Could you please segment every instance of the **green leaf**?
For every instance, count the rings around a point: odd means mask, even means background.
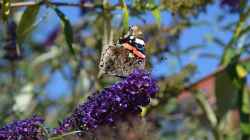
[[[242,123],[240,123],[240,127],[242,132],[245,134],[249,134],[250,136],[250,124]]]
[[[34,24],[34,23],[36,20],[36,18],[39,12],[40,6],[36,5],[35,6],[31,6],[27,7],[23,14],[21,18],[21,20],[17,28],[17,34],[18,42],[22,42],[22,40],[24,40],[26,38]]]
[[[216,95],[219,117],[223,117],[221,116],[226,113],[229,109],[232,109],[238,106],[241,101],[240,105],[242,103],[240,106],[241,110],[240,111],[245,113],[250,111],[249,110],[249,97],[244,97],[249,94],[243,94],[245,93],[244,88],[246,84],[247,69],[243,65],[239,63],[240,55],[235,54],[230,60],[230,61],[227,65],[226,69],[218,74],[217,73],[216,81],[216,85],[215,92],[216,90]],[[241,98],[241,99],[239,102],[239,98]],[[241,117],[243,116],[245,115],[241,115]]]
[[[161,13],[159,9],[160,8],[155,8],[153,11],[152,9],[152,13],[155,18],[156,22],[158,26],[159,28],[161,24],[161,14],[160,16]]]
[[[248,60],[246,61],[244,61],[240,63],[246,70],[248,74],[250,71],[250,61]]]
[[[63,12],[58,9],[59,8],[54,7],[54,9],[57,15],[60,19],[63,26],[64,31],[64,35],[68,46],[72,54],[75,56],[75,52],[72,45],[73,43],[73,30],[71,24],[69,20],[64,14]]]
[[[236,52],[235,48],[229,47],[231,48],[226,48],[222,57],[221,65],[225,65],[224,66],[228,65],[236,54]]]
[[[155,0],[149,0],[147,4],[147,7],[151,9],[152,9],[151,12],[155,19],[158,26],[159,27],[160,27],[161,21],[161,13],[159,8],[160,7],[156,5],[154,1]]]
[[[250,101],[249,93],[246,87],[245,89],[244,87],[243,91],[242,106],[242,108],[241,108],[244,113],[249,114],[250,114],[250,103],[249,99]]]
[[[2,17],[3,21],[6,21],[7,20],[10,13],[11,4],[10,0],[3,0],[2,7]]]
[[[228,110],[236,107],[237,105],[238,93],[239,91],[237,87],[234,83],[229,72],[226,70],[223,71],[216,75],[215,84],[215,89],[217,108],[217,114],[220,120],[221,119],[222,119],[225,114],[226,114]]]
[[[122,0],[123,8],[122,6],[123,14],[123,27],[125,31],[127,31],[129,27],[129,13],[125,0]]]
[[[243,78],[246,77],[248,73],[245,67],[244,68],[241,64],[237,64],[236,67],[236,71],[238,75],[239,78]]]

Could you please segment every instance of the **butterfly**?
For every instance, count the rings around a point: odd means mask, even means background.
[[[119,77],[125,77],[129,75],[134,69],[144,69],[145,67],[145,62],[146,58],[145,51],[145,43],[141,36],[142,36],[142,33],[140,29],[136,26],[131,26],[128,31],[124,36],[120,37],[116,43],[108,46],[107,49],[103,50],[99,65],[99,74],[98,78],[105,74],[114,76]]]

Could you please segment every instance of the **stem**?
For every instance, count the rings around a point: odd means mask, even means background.
[[[243,124],[250,124],[249,114],[247,113],[243,110],[244,102],[244,92],[247,92],[245,91],[246,89],[246,76],[243,80],[242,78],[243,83],[240,88],[239,90],[238,103],[238,107],[240,115],[240,123]],[[246,133],[243,131],[242,130],[242,135],[241,140],[249,140],[250,136],[250,135]]]
[[[11,3],[11,7],[15,7],[17,8],[22,7],[33,6],[38,5],[42,5],[48,3],[52,5],[59,6],[77,7],[84,8],[102,8],[102,5],[94,5],[90,3],[77,3],[61,2],[45,2],[41,1],[41,2],[32,1],[28,1],[26,2],[15,2]],[[4,2],[0,2],[0,5],[4,4],[2,3]]]
[[[212,109],[208,102],[206,100],[202,92],[200,91],[196,91],[194,95],[195,99],[200,107],[204,113],[205,113],[210,125],[212,128],[212,130],[215,140],[222,140],[222,136],[220,130],[218,126],[218,121],[215,113]]]
[[[233,36],[227,45],[226,44],[225,51],[223,53],[222,58],[220,63],[223,67],[223,65],[227,65],[229,62],[226,61],[226,53],[228,53],[228,51],[227,50],[231,48],[232,48],[234,43],[237,42],[238,38],[242,36],[244,33],[248,31],[248,28],[244,29],[243,30],[246,21],[250,14],[250,7],[245,13],[241,13],[240,16],[240,18],[236,25],[235,32],[234,30]]]
[[[196,95],[194,95],[196,100],[198,104],[206,115],[209,122],[213,129],[216,128],[216,127],[218,123],[218,121],[214,112],[211,107],[206,100],[203,94],[204,93],[202,93],[198,91],[198,92],[194,94]]]
[[[217,127],[213,129],[213,133],[215,140],[223,140],[223,138],[218,127]]]
[[[49,5],[58,6],[75,7],[79,8],[94,9],[104,9],[103,4],[99,4],[85,3],[80,3],[62,2],[51,2],[46,0],[38,2],[34,1],[18,2],[12,2],[10,6],[12,8],[16,8],[32,6],[39,5]],[[115,10],[119,9],[120,10],[122,9],[122,5],[120,4],[115,4],[117,5],[113,5],[106,8],[108,10]],[[146,9],[151,11],[157,8],[156,6],[152,7],[147,7]],[[136,7],[133,7],[129,5],[126,6],[129,8],[129,9],[137,11]],[[0,1],[0,7],[2,7],[3,3],[4,2]],[[164,7],[159,7],[160,10],[164,10]]]
[[[111,25],[111,21],[110,16],[111,18],[110,12],[108,8],[109,7],[108,2],[107,0],[103,0],[103,14],[104,18],[103,29],[102,48],[101,49],[101,60],[104,59],[105,59],[105,54],[106,50],[110,47],[111,44],[112,46],[112,36]],[[105,72],[106,74],[106,72],[101,65],[102,62],[100,62],[99,67],[99,72],[97,77],[100,78],[102,77]]]
[[[59,136],[49,138],[48,140],[57,140],[62,138],[66,136],[73,135],[81,132],[83,131],[78,130],[80,131],[74,131],[63,134]]]

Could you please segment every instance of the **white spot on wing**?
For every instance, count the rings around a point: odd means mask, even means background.
[[[131,39],[132,39],[136,38],[133,36],[128,37]]]
[[[135,41],[135,43],[142,45],[145,45],[144,40],[136,38]]]

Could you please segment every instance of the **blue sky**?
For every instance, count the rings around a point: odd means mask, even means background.
[[[220,38],[223,42],[227,43],[232,35],[232,32],[223,32],[220,27],[226,23],[235,21],[239,18],[236,15],[227,13],[227,17],[219,23],[216,22],[216,18],[221,15],[223,15],[227,12],[220,7],[218,3],[212,5],[208,6],[206,13],[202,13],[197,17],[191,18],[194,23],[202,22],[206,22],[207,24],[185,29],[181,35],[179,43],[178,43],[181,48],[186,48],[190,46],[200,44],[204,44],[204,48],[195,50],[189,54],[181,57],[182,65],[193,63],[197,64],[198,68],[198,72],[192,80],[195,81],[213,72],[217,67],[219,63],[218,59],[199,58],[198,55],[201,53],[212,53],[216,54],[220,56],[222,52],[222,48],[221,48],[216,44],[208,40],[210,36],[216,36]],[[67,94],[70,90],[71,85],[64,80],[62,76],[59,72],[55,72],[51,78],[49,83],[46,89],[50,97],[55,98]],[[180,66],[177,59],[169,54],[165,54],[167,59],[158,64],[153,67],[152,72],[156,76],[165,74],[170,75],[180,70]],[[38,41],[42,41],[47,34],[55,27],[61,23],[52,10],[45,10],[45,6],[42,14],[48,14],[48,18],[39,25],[39,30],[43,30],[43,33],[35,35],[35,39]],[[78,22],[80,12],[78,8],[63,7],[59,8],[68,16],[72,24]],[[171,24],[172,15],[168,12],[161,12],[161,26],[167,26]],[[151,23],[155,22],[154,18],[150,12],[149,12],[144,15],[147,23]],[[131,26],[132,25],[139,25],[143,26],[143,23],[135,18],[130,18],[129,22]],[[122,12],[116,10],[116,14],[114,18],[114,22],[120,22]],[[65,67],[65,71],[70,71],[66,65]],[[75,0],[67,0],[67,3],[71,1],[75,2]],[[61,88],[54,88],[59,87]]]
[[[183,65],[194,62],[198,67],[198,72],[195,76],[193,82],[213,72],[217,67],[219,63],[218,59],[203,58],[199,58],[198,55],[202,53],[212,53],[221,56],[222,52],[222,48],[216,44],[208,40],[211,36],[215,36],[219,38],[226,44],[232,36],[232,32],[225,32],[221,30],[221,26],[229,22],[237,21],[238,16],[232,14],[228,14],[222,22],[218,23],[217,22],[216,18],[221,15],[225,15],[227,11],[223,10],[217,3],[207,7],[207,13],[201,13],[198,17],[192,18],[193,23],[206,22],[206,24],[185,29],[182,33],[179,42],[179,44],[183,49],[188,47],[194,45],[204,44],[204,48],[195,50],[193,52],[185,56],[182,56],[181,59]],[[173,58],[174,59],[169,59],[159,65],[155,69],[156,73],[165,74],[171,74],[176,71],[177,68],[173,71],[165,68],[172,67],[173,64],[178,67],[177,60]],[[164,17],[162,22],[164,23],[167,22],[168,24],[169,16],[171,18],[170,14],[166,12],[167,13],[163,13],[162,17]],[[168,62],[172,60],[174,62]]]

